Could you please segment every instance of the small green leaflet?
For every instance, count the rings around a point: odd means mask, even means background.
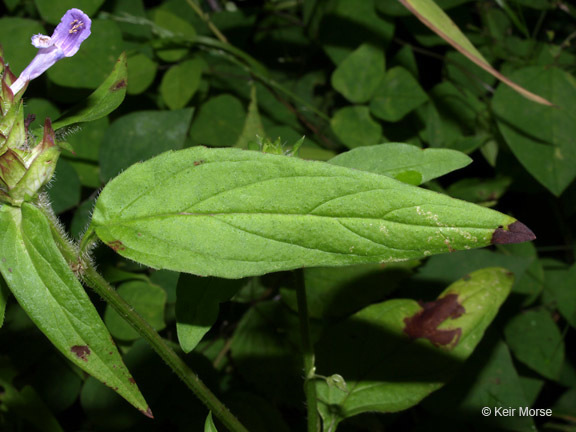
[[[167,152],[143,163],[134,165],[110,182],[103,190],[97,202],[84,245],[94,234],[121,255],[149,266],[202,275],[236,278],[303,267],[344,265],[414,259],[435,254],[490,245],[531,240],[535,237],[525,226],[513,218],[489,209],[405,184],[384,176],[319,162],[230,148],[216,149],[193,147],[186,150]]]
[[[20,305],[36,325],[61,352],[70,361],[114,390],[147,416],[151,417],[152,413],[129,372],[126,368],[121,357],[97,311],[60,252],[53,239],[49,224],[44,214],[37,208],[25,202],[21,209],[5,205],[0,208],[0,225],[2,233],[0,237],[0,272]]]

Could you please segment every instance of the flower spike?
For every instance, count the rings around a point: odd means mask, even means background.
[[[29,81],[39,76],[59,60],[65,57],[70,57],[76,54],[82,43],[91,33],[91,20],[85,13],[78,9],[73,8],[67,11],[54,31],[52,36],[48,36],[39,34],[32,36],[32,45],[39,49],[35,57],[10,88],[15,96],[25,85]]]

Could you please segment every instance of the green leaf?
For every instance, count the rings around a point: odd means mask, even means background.
[[[126,93],[127,77],[127,66],[125,53],[122,53],[118,59],[111,73],[89,97],[80,105],[67,112],[52,125],[54,130],[76,123],[85,122],[90,122],[106,116],[117,108],[123,101]]]
[[[331,266],[404,260],[461,249],[486,246],[492,243],[519,242],[534,239],[533,235],[524,225],[501,213],[398,182],[387,177],[323,163],[237,149],[212,149],[195,147],[176,152],[168,152],[149,161],[131,167],[108,184],[99,196],[89,231],[124,256],[149,266],[196,274],[235,278],[308,266]]]
[[[80,181],[76,172],[72,166],[62,158],[60,158],[57,163],[57,167],[55,173],[55,180],[50,184],[50,188],[48,190],[48,194],[55,214],[59,214],[77,205],[80,200],[81,186]]]
[[[329,163],[370,172],[396,178],[408,172],[417,172],[420,176],[420,184],[462,168],[470,164],[473,160],[459,151],[447,149],[422,149],[412,145],[400,143],[388,143],[375,146],[357,148],[340,154],[330,160]]]
[[[576,286],[576,265],[574,265],[568,270],[550,270],[546,272],[546,290],[552,297],[558,310],[571,326],[576,328],[576,297],[574,294],[574,286]]]
[[[258,136],[259,137],[264,138],[266,135],[262,123],[258,108],[257,90],[255,85],[251,86],[250,101],[242,132],[235,145],[235,147],[248,149],[250,143],[256,142]],[[285,140],[288,137],[283,136]]]
[[[552,67],[537,66],[519,69],[510,76],[521,84],[550,99],[557,107],[547,107],[525,103],[523,98],[510,89],[504,86],[498,88],[493,100],[493,106],[500,130],[515,156],[531,175],[555,195],[559,196],[576,177],[576,118],[576,114],[572,108],[576,95],[576,81],[573,76],[562,70]]]
[[[527,90],[495,70],[449,17],[433,0],[398,0],[408,9],[425,25],[465,56],[472,62],[497,78],[514,90],[528,99],[543,105],[552,105],[549,101]]]
[[[31,123],[30,122],[31,127],[41,125],[42,130],[43,128],[45,118],[56,119],[60,116],[60,111],[53,103],[46,99],[34,98],[26,99],[26,103],[24,107],[24,113],[25,117],[31,114],[35,116],[35,120]]]
[[[518,374],[509,350],[505,343],[496,337],[489,331],[468,361],[465,366],[446,386],[423,401],[422,405],[426,411],[433,412],[441,418],[449,417],[452,424],[459,419],[466,421],[468,427],[457,427],[456,430],[476,429],[481,430],[535,431],[533,418],[518,415],[518,409],[515,416],[482,415],[482,408],[489,407],[492,411],[496,408],[525,407],[531,406],[525,394],[522,379]]]
[[[428,104],[428,115],[426,119],[426,132],[425,139],[431,147],[438,147],[451,148],[466,153],[470,153],[484,143],[489,138],[478,131],[477,121],[479,117],[485,115],[483,112],[486,108],[472,93],[465,89],[459,89],[449,82],[444,82],[434,87],[430,93],[431,103]]]
[[[261,395],[268,399],[276,402],[281,401],[298,400],[301,396],[301,357],[296,346],[298,340],[297,325],[297,317],[280,302],[274,301],[258,302],[244,314],[235,331],[230,346],[230,353],[234,365],[245,380]]]
[[[0,275],[0,329],[4,323],[6,307],[10,293],[10,292],[3,278]]]
[[[100,151],[101,179],[106,181],[134,163],[141,161],[168,150],[181,149],[184,145],[189,124],[193,113],[193,109],[185,109],[168,112],[164,111],[152,111],[132,112],[118,119],[110,126],[106,132]]]
[[[157,9],[154,13],[154,23],[158,26],[169,31],[173,36],[173,40],[167,42],[165,46],[161,46],[156,52],[159,58],[167,62],[177,62],[187,55],[189,50],[186,46],[179,48],[180,43],[179,40],[188,44],[196,39],[196,32],[194,27],[187,21],[163,9]]]
[[[428,99],[426,94],[422,89],[417,81],[407,70],[401,67],[394,67],[388,71],[375,92],[370,102],[370,111],[377,117],[383,120],[391,122],[397,122],[410,112],[422,104]]]
[[[160,87],[160,94],[170,109],[180,109],[186,106],[199,87],[202,71],[206,62],[198,58],[185,61],[173,66],[164,74]]]
[[[307,299],[309,315],[313,318],[325,319],[346,317],[368,305],[379,301],[401,286],[412,273],[412,268],[418,264],[414,260],[403,263],[390,263],[384,267],[379,264],[372,264],[356,265],[336,268],[324,267],[308,268],[304,269],[305,285],[307,289]],[[293,310],[297,312],[297,300],[295,290],[282,289],[281,292],[283,301]],[[357,288],[361,286],[361,291]]]
[[[77,53],[72,57],[61,60],[47,71],[48,78],[56,84],[65,87],[94,89],[99,87],[103,81],[107,79],[116,59],[121,55],[123,48],[122,36],[118,26],[114,21],[94,19],[92,20],[91,35],[82,45]]]
[[[128,81],[127,92],[131,95],[135,95],[143,93],[153,82],[157,72],[158,64],[150,59],[149,57],[143,54],[138,54],[128,57],[127,61],[128,75]]]
[[[512,180],[507,177],[501,177],[499,178],[486,179],[484,178],[466,178],[458,181],[450,185],[447,189],[447,193],[451,196],[471,202],[480,203],[487,206],[492,206],[502,197],[510,185]]]
[[[119,295],[143,318],[149,323],[151,327],[158,331],[164,329],[166,325],[164,319],[164,310],[166,302],[166,293],[161,287],[146,282],[138,281],[132,281],[121,284],[117,290]],[[141,336],[113,309],[108,306],[104,316],[104,320],[111,334],[116,338],[128,341],[137,339]]]
[[[236,98],[228,94],[224,94],[212,98],[203,104],[200,108],[198,114],[194,120],[190,130],[190,137],[199,144],[218,147],[233,146],[238,140],[242,132],[246,117],[245,110],[241,102]]]
[[[217,319],[219,310],[219,304],[229,299],[238,292],[245,282],[241,280],[230,280],[211,278],[202,278],[182,273],[178,281],[177,290],[176,315],[178,340],[183,351],[187,353],[192,351],[210,329]]]
[[[40,430],[48,432],[62,432],[64,431],[56,418],[37,393],[33,387],[26,385],[21,388],[14,385],[0,378],[0,385],[2,385],[3,391],[2,399],[3,411],[16,414],[26,426],[33,425],[35,430]]]
[[[378,87],[384,76],[385,60],[382,48],[368,43],[361,45],[341,62],[332,75],[331,82],[333,87],[352,103],[363,103],[369,101]]]
[[[394,412],[409,408],[442,386],[454,376],[463,363],[472,353],[510,291],[513,277],[503,268],[489,268],[474,272],[449,286],[439,297],[437,301],[421,305],[413,300],[396,299],[373,305],[366,308],[328,330],[317,346],[317,371],[323,375],[340,374],[346,382],[348,391],[343,391],[322,380],[317,381],[319,408],[325,424],[335,425],[345,418],[369,411]]]
[[[0,270],[10,289],[21,306],[38,327],[62,353],[69,360],[74,364],[112,388],[143,413],[150,416],[151,412],[130,374],[124,365],[121,357],[100,317],[83,288],[60,253],[52,237],[48,221],[42,212],[34,206],[25,203],[20,210],[4,204],[0,209],[0,225],[4,233],[0,240]]]
[[[55,25],[59,23],[66,11],[72,8],[76,8],[80,9],[90,16],[94,15],[104,2],[104,0],[34,0],[39,12],[43,19],[50,23]]]
[[[9,65],[12,72],[18,76],[34,57],[37,53],[37,49],[30,44],[30,39],[32,35],[40,33],[45,35],[45,31],[41,24],[34,20],[12,17],[4,17],[0,19],[0,39],[4,52],[4,59]]]
[[[209,413],[206,419],[204,427],[204,432],[218,432],[212,418],[212,412],[209,412]]]
[[[65,154],[70,159],[85,162],[98,162],[99,156],[99,149],[109,125],[108,117],[104,117],[98,120],[88,122],[77,128],[71,133],[67,134],[66,138],[66,142],[71,145],[74,151],[73,155]]]
[[[548,311],[542,309],[538,310],[529,310],[515,316],[506,326],[504,330],[507,343],[517,359],[545,377],[554,380],[559,378],[564,358],[564,344],[562,334]]]
[[[318,39],[322,47],[330,59],[336,64],[340,64],[344,58],[360,45],[367,42],[380,47],[383,52],[394,36],[394,21],[383,19],[375,10],[374,0],[363,0],[358,2],[347,0],[335,0],[328,2],[327,10],[323,15],[319,27]]]
[[[379,143],[382,139],[382,127],[370,115],[369,108],[364,106],[348,106],[337,111],[330,123],[332,129],[338,138],[349,148],[354,148],[362,146],[370,146]]]

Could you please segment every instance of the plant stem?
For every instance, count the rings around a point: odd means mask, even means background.
[[[303,270],[299,269],[294,272],[300,325],[305,378],[304,385],[304,389],[306,397],[308,432],[316,432],[320,431],[320,427],[315,380],[315,357],[313,344],[311,339],[306,292],[303,274]]]
[[[195,2],[194,0],[187,0],[187,2],[190,6],[195,12],[208,26],[212,32],[220,41],[224,43],[228,43],[227,39],[220,31],[216,26],[211,20],[208,14],[204,13],[201,9]]]
[[[63,256],[71,266],[79,266],[83,282],[90,287],[98,294],[135,330],[145,339],[156,352],[205,405],[225,426],[230,432],[249,432],[228,409],[210,390],[170,346],[117,292],[96,270],[92,263],[78,255],[78,249],[65,237],[56,217],[47,201],[45,195],[39,198],[40,207],[50,222],[52,234]]]
[[[156,352],[219,420],[232,432],[249,432],[219,399],[212,392],[176,353],[144,319],[135,311],[95,269],[92,265],[87,265],[83,275],[83,280],[89,286],[107,302],[127,322],[147,341]]]

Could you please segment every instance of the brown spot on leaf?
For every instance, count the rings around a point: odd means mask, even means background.
[[[408,317],[404,319],[405,326],[404,331],[410,338],[425,338],[430,340],[435,346],[444,345],[452,345],[452,347],[458,344],[461,334],[461,328],[449,330],[439,330],[437,327],[442,323],[449,318],[454,319],[460,317],[465,311],[464,307],[458,302],[458,296],[455,294],[449,294],[433,302],[420,303],[422,309],[412,317]]]
[[[116,241],[109,242],[106,244],[110,247],[116,252],[125,250],[125,248],[123,244],[120,240],[114,240]]]
[[[528,227],[522,223],[517,221],[508,226],[508,230],[504,230],[503,227],[498,227],[494,232],[491,240],[491,244],[502,244],[519,243],[529,241],[536,239],[536,237],[532,231]]]
[[[126,87],[127,85],[127,83],[125,79],[121,79],[121,80],[117,82],[111,87],[110,86],[110,91],[112,91],[112,92],[120,90]]]
[[[131,384],[136,384],[136,382],[134,378],[132,376],[131,378],[130,376],[129,381]]]
[[[76,345],[71,347],[71,352],[73,353],[79,358],[84,361],[85,361],[89,360],[86,358],[90,355],[91,351],[89,347],[85,345],[81,346],[80,345]]]
[[[198,160],[193,162],[194,166],[197,166],[202,164],[203,162],[204,164],[204,160]]]

